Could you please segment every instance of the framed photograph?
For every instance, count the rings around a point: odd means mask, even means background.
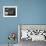
[[[3,6],[3,17],[17,17],[17,6]]]
[[[18,27],[18,42],[19,42],[23,43],[21,42],[26,40],[27,42],[27,40],[30,41],[28,40],[35,41],[46,41],[46,25],[42,24],[19,24]]]

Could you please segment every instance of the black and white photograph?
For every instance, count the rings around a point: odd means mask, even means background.
[[[17,17],[17,6],[3,6],[3,17]]]

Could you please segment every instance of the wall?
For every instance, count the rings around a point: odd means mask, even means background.
[[[46,0],[0,0],[0,44],[7,44],[8,42],[7,35],[8,37],[9,32],[12,32],[10,31],[15,32],[16,32],[17,35],[18,30],[17,29],[17,25],[20,24],[46,24]],[[18,14],[17,12],[18,17],[16,18],[4,18],[3,15],[3,10],[2,10],[4,5],[17,5],[18,7]],[[17,39],[16,42],[17,44]]]
[[[0,44],[7,44],[9,42],[8,38],[8,34],[11,32],[16,32],[16,36],[17,34],[18,30],[17,32],[17,27],[18,19],[14,17],[15,18],[7,18],[3,17],[3,6],[8,6],[6,5],[10,6],[14,5],[12,6],[18,6],[18,1],[16,0],[0,0]],[[15,42],[18,43],[17,38]]]

